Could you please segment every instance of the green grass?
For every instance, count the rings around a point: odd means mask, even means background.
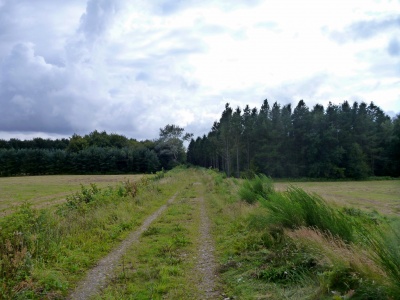
[[[247,188],[257,188],[258,193],[243,193],[243,181],[230,179],[214,171],[199,169],[178,169],[157,176],[157,181],[147,180],[145,184],[127,192],[123,185],[107,188],[107,179],[91,187],[87,185],[82,189],[77,181],[74,191],[81,191],[69,196],[67,201],[56,209],[43,209],[35,200],[32,206],[25,203],[14,213],[0,219],[0,298],[29,299],[55,299],[65,297],[90,268],[133,230],[137,229],[146,217],[163,205],[178,190],[176,201],[143,233],[140,243],[133,245],[118,265],[116,276],[97,298],[102,299],[201,299],[202,295],[197,286],[199,279],[196,269],[196,255],[200,244],[199,229],[198,197],[204,197],[212,223],[212,232],[215,242],[222,297],[238,299],[349,299],[395,299],[399,293],[400,259],[399,238],[400,220],[393,213],[399,199],[398,181],[298,183],[288,191],[282,183],[264,186],[247,184]],[[365,210],[373,202],[377,210],[389,212],[389,216]],[[321,192],[336,198],[324,202],[325,196],[318,197],[312,192]],[[44,187],[43,196],[52,195],[53,189]],[[253,204],[242,201],[243,195],[250,195]],[[32,192],[23,191],[21,197],[31,198]],[[63,189],[54,177],[54,189]],[[45,186],[46,182],[38,182],[37,188]],[[67,181],[77,177],[69,175]],[[300,189],[303,183],[305,192]],[[13,188],[17,190],[17,182]]]
[[[181,188],[174,202],[168,208],[142,235],[140,242],[133,245],[121,261],[117,270],[117,276],[101,294],[95,299],[201,299],[201,293],[197,290],[198,271],[194,271],[196,263],[197,250],[200,242],[199,238],[199,204],[198,197],[202,196],[203,184],[192,184],[199,179],[199,173],[193,170],[185,171],[184,176],[180,176]]]
[[[15,213],[0,219],[0,250],[1,254],[0,275],[0,298],[30,299],[61,298],[84,276],[86,270],[94,266],[99,259],[104,256],[131,231],[136,229],[147,216],[156,210],[170,198],[176,191],[180,183],[175,176],[167,176],[157,182],[149,181],[143,181],[138,194],[133,198],[128,195],[120,197],[120,187],[112,188],[104,188],[88,202],[84,201],[77,206],[69,206],[66,202],[57,210],[37,209],[27,204],[22,205]]]
[[[208,194],[213,214],[215,235],[220,261],[220,274],[225,292],[230,297],[241,299],[349,299],[397,299],[398,291],[400,257],[399,252],[400,239],[397,233],[391,231],[394,218],[368,212],[350,207],[344,210],[325,202],[323,198],[314,194],[307,193],[296,187],[284,192],[275,192],[265,193],[260,184],[242,184],[235,199],[235,191],[239,188],[232,188],[237,182],[227,179],[215,186],[216,192]],[[250,205],[240,199],[248,200],[243,196],[259,199],[257,203]],[[243,191],[250,188],[255,191]],[[259,196],[254,197],[254,192]],[[261,195],[266,194],[265,199]]]
[[[80,190],[80,184],[88,185],[94,183],[101,187],[105,187],[108,185],[114,185],[119,182],[124,180],[137,181],[144,175],[53,175],[51,176],[37,176],[15,177],[0,177],[0,217],[11,212],[25,201],[29,201],[32,205],[40,208],[49,206],[60,203],[65,200],[66,196],[72,192]]]
[[[308,192],[316,193],[329,202],[339,206],[354,206],[361,209],[369,211],[374,210],[384,214],[389,214],[398,215],[400,211],[400,180],[390,180],[386,181],[356,181],[334,182],[278,182],[274,184],[277,191],[284,191],[291,185],[301,188]]]

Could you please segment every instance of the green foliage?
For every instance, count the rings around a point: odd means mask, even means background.
[[[90,146],[76,151],[37,149],[0,149],[0,176],[31,175],[58,174],[104,174],[127,173],[149,173],[156,172],[160,167],[160,161],[155,151],[144,147],[136,148],[103,148],[95,146]]]
[[[71,285],[84,274],[84,272],[103,256],[122,238],[130,231],[141,223],[146,216],[166,201],[176,191],[176,180],[171,178],[167,185],[155,180],[144,179],[138,183],[126,181],[120,183],[114,187],[100,188],[96,185],[82,186],[80,191],[69,196],[67,202],[60,205],[56,212],[45,209],[35,209],[27,203],[18,208],[16,212],[0,219],[0,299],[60,299],[65,297]],[[182,236],[182,231],[177,232],[173,242],[178,246],[189,243],[187,238]]]
[[[247,180],[239,191],[240,199],[256,199],[262,206],[253,205],[248,208],[251,212],[240,217],[243,212],[229,212],[236,217],[230,223],[229,235],[233,238],[229,242],[235,251],[229,250],[229,261],[221,266],[220,272],[231,286],[235,286],[236,295],[254,294],[256,289],[261,290],[261,285],[256,281],[264,281],[271,290],[272,286],[276,289],[276,299],[281,299],[282,288],[287,291],[300,290],[305,286],[313,287],[297,299],[324,299],[329,296],[335,299],[395,299],[399,295],[400,261],[400,235],[396,221],[390,226],[385,218],[376,213],[368,213],[355,208],[344,208],[340,210],[331,206],[316,194],[309,194],[298,188],[291,187],[285,192],[274,192],[265,197],[258,196],[262,190],[260,181]],[[296,298],[294,291],[289,298]],[[236,210],[231,204],[229,210]],[[232,279],[227,276],[237,276]]]
[[[239,195],[241,199],[251,204],[256,202],[260,198],[268,199],[275,193],[272,181],[271,179],[262,174],[260,175],[255,175],[254,178],[244,181],[239,191]]]
[[[24,286],[30,287],[32,284],[30,280],[35,262],[39,261],[46,261],[52,258],[55,254],[54,244],[60,240],[56,226],[55,221],[48,211],[33,209],[29,203],[24,203],[14,214],[7,216],[0,220],[0,294],[2,298],[7,299],[12,295],[18,295],[24,299]]]
[[[388,224],[384,224],[380,227],[373,227],[362,225],[359,227],[359,231],[364,240],[364,243],[373,250],[373,258],[384,270],[388,276],[391,283],[389,287],[390,292],[393,296],[400,295],[400,244],[400,232],[399,228],[394,227]]]
[[[330,104],[325,108],[319,104],[310,109],[301,99],[293,110],[290,104],[282,106],[276,102],[271,107],[266,98],[258,111],[256,107],[252,109],[247,105],[243,111],[239,107],[233,110],[227,102],[218,122],[214,122],[211,131],[206,135],[190,141],[187,157],[189,163],[207,168],[212,167],[226,172],[228,176],[250,176],[255,173],[262,173],[275,178],[289,177],[334,178],[345,178],[362,179],[368,176],[400,176],[400,158],[398,149],[400,148],[400,126],[399,115],[392,119],[373,103],[367,104],[354,102],[352,106],[346,101],[339,105]]]
[[[294,229],[303,226],[317,228],[322,231],[339,237],[348,242],[354,241],[352,221],[339,211],[334,209],[330,206],[319,196],[315,194],[309,194],[300,188],[290,187],[286,193],[276,193],[270,196],[269,199],[259,198],[261,204],[270,210],[271,213],[269,217],[272,223],[278,225],[288,228]]]
[[[183,143],[184,141],[188,141],[193,135],[189,133],[184,134],[184,129],[176,125],[172,125],[168,124],[164,128],[160,128],[160,137],[156,142],[155,149],[158,155],[162,167],[168,170],[186,162],[186,156],[185,149]]]

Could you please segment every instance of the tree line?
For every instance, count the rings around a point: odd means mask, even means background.
[[[192,135],[184,133],[184,129],[174,125],[168,125],[160,129],[160,135],[158,139],[141,141],[126,138],[125,136],[112,133],[94,131],[89,134],[82,136],[75,134],[70,139],[50,139],[36,138],[29,140],[12,139],[8,140],[0,140],[0,176],[70,174],[104,174],[147,173],[155,172],[162,169],[169,169],[179,164],[186,162],[186,154],[183,145],[183,141],[189,139]]]
[[[310,109],[302,99],[293,110],[290,104],[282,106],[276,102],[271,107],[266,99],[259,110],[255,108],[251,109],[248,105],[242,110],[238,106],[235,110],[227,103],[219,121],[214,122],[209,134],[190,140],[187,155],[187,162],[196,165],[217,168],[227,173],[228,176],[250,176],[256,173],[261,173],[274,177],[346,178],[360,179],[370,176],[400,176],[400,114],[392,119],[373,103],[368,104],[355,102],[351,105],[347,100],[338,106],[331,103],[325,108],[319,104]]]

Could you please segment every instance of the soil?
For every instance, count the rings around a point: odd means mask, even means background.
[[[107,285],[108,280],[112,278],[114,270],[120,260],[130,246],[134,243],[138,242],[141,235],[150,225],[167,207],[170,204],[175,200],[176,195],[174,195],[166,204],[162,206],[154,213],[147,218],[143,223],[140,228],[133,232],[114,250],[101,260],[99,261],[97,265],[88,272],[86,278],[79,283],[76,288],[66,299],[88,299],[96,294]]]
[[[200,230],[200,234],[201,244],[199,248],[198,261],[196,273],[200,274],[200,280],[198,284],[199,291],[203,293],[203,299],[217,299],[221,296],[217,288],[217,278],[216,273],[217,265],[215,261],[214,252],[215,250],[210,228],[211,227],[209,218],[206,209],[205,205],[204,198],[199,198],[200,206],[200,217],[201,221]]]

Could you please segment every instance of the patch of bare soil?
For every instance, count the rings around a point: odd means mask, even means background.
[[[206,209],[205,205],[204,198],[199,198],[200,206],[200,217],[201,221],[200,228],[200,235],[201,243],[199,248],[198,257],[198,261],[196,269],[197,272],[200,276],[200,280],[198,284],[198,288],[203,294],[204,299],[216,299],[220,298],[220,294],[217,288],[217,277],[216,275],[217,265],[215,261],[214,252],[215,250],[210,228],[211,227],[209,218]]]
[[[103,288],[104,288],[108,280],[111,279],[115,268],[118,262],[133,243],[138,242],[141,235],[150,225],[167,207],[170,204],[174,201],[176,195],[174,195],[166,204],[162,206],[154,213],[147,218],[143,223],[140,228],[133,232],[114,250],[101,260],[99,261],[97,265],[88,272],[86,278],[78,284],[76,288],[66,299],[87,299],[95,295]]]

